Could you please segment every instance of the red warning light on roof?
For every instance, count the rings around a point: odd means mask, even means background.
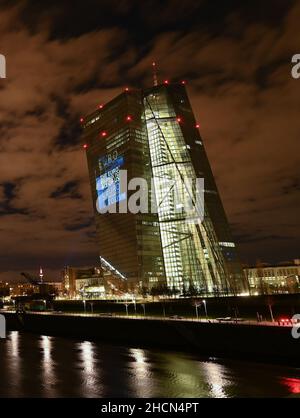
[[[103,109],[104,105],[103,104],[99,104],[101,105],[98,105],[98,109]]]
[[[129,92],[129,87],[126,87],[125,90],[125,92]]]
[[[184,85],[186,85],[187,81],[186,83],[186,80],[182,80],[181,83]]]
[[[85,143],[83,146],[84,149],[87,149],[88,147],[87,143],[86,145]]]
[[[107,132],[106,131],[102,131],[101,134],[102,137],[106,137],[107,136]]]
[[[176,120],[179,124],[180,123],[182,122],[182,118],[181,117],[177,117]]]
[[[83,123],[84,122],[84,118],[81,117],[80,119],[80,123]]]
[[[130,115],[129,114],[126,118],[127,123],[128,122],[131,122],[132,120],[132,116]]]
[[[198,123],[194,126],[198,129],[200,128],[200,124]]]
[[[167,84],[165,85],[169,84],[169,80],[164,80],[164,84]]]

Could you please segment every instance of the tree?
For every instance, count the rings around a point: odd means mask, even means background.
[[[256,268],[258,280],[258,285],[261,295],[263,295],[267,293],[267,287],[264,280],[264,272],[263,267],[265,266],[259,259],[256,263]]]
[[[198,292],[196,288],[193,284],[190,284],[189,289],[188,287],[188,292],[189,296],[197,296]]]
[[[148,296],[149,294],[149,288],[145,286],[142,286],[141,290],[140,291],[141,294],[144,298]]]
[[[176,296],[180,293],[179,289],[177,289],[174,285],[171,290],[171,296]]]

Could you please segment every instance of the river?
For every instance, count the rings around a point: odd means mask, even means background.
[[[158,397],[283,397],[300,396],[300,369],[290,367],[202,357],[198,355],[152,349],[129,348],[104,344],[97,342],[81,341],[64,338],[43,336],[14,331],[9,333],[6,340],[0,340],[0,397]]]

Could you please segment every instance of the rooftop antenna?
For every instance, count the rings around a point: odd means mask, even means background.
[[[153,76],[153,84],[154,86],[158,86],[158,82],[157,69],[156,62],[152,62]]]
[[[41,283],[42,281],[43,283],[43,278],[44,276],[43,271],[41,266],[40,268],[39,275]]]

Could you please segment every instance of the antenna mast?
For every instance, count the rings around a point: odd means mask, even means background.
[[[154,86],[158,86],[158,80],[157,71],[156,62],[152,62],[153,76],[153,84]]]
[[[43,278],[44,276],[43,272],[42,267],[40,267],[39,278],[40,276],[40,281],[43,282]]]

